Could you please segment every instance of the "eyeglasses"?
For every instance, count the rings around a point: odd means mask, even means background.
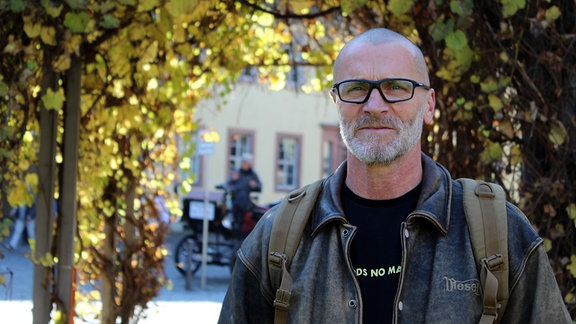
[[[391,78],[374,81],[358,79],[346,80],[334,84],[332,90],[336,91],[341,101],[349,103],[361,104],[367,102],[372,92],[372,90],[376,88],[384,100],[389,103],[394,103],[406,101],[413,98],[415,88],[421,87],[429,91],[430,87],[422,83],[408,79],[398,78]]]

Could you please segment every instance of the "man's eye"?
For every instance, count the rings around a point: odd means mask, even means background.
[[[382,88],[384,90],[400,90],[405,91],[409,88],[406,84],[399,82],[390,82],[382,84]]]

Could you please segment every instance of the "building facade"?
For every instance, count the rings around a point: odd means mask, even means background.
[[[339,135],[337,110],[327,92],[308,94],[287,89],[277,91],[269,89],[267,85],[238,83],[228,96],[203,101],[195,113],[199,127],[199,133],[205,130],[215,131],[219,136],[219,141],[211,145],[206,152],[204,145],[198,153],[208,153],[203,155],[197,154],[191,163],[195,178],[192,195],[206,191],[215,191],[216,185],[225,183],[232,170],[239,166],[241,156],[245,153],[250,153],[254,156],[253,168],[258,174],[262,183],[262,191],[258,196],[258,203],[265,204],[278,200],[289,192],[329,174],[344,160],[346,151]],[[202,139],[196,136],[197,143],[183,143],[183,145],[194,145],[198,148],[204,144]]]

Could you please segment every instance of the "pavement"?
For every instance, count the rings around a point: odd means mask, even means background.
[[[149,324],[162,323],[216,323],[226,291],[230,276],[230,269],[225,266],[207,265],[206,270],[206,279],[202,288],[202,268],[191,278],[190,290],[186,289],[186,278],[178,272],[174,264],[173,250],[178,241],[183,237],[185,233],[176,233],[169,236],[166,243],[169,254],[166,258],[165,269],[166,275],[172,284],[162,288],[158,296],[148,303],[148,308],[145,312],[145,318],[141,318],[137,323]],[[5,285],[0,285],[0,323],[32,323],[33,268],[34,264],[25,256],[30,252],[28,246],[21,246],[14,251],[6,251],[4,244],[0,248],[5,255],[5,259],[0,259],[0,275],[9,269],[13,276],[7,275]],[[75,323],[100,323],[99,320],[76,319]],[[11,320],[5,322],[6,318]]]

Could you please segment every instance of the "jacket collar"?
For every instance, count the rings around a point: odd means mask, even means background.
[[[431,222],[440,232],[443,236],[447,234],[450,221],[452,189],[451,177],[448,171],[442,166],[423,153],[422,152],[423,177],[421,194],[415,210],[407,217],[407,222],[409,226],[414,224],[421,219]],[[312,236],[315,236],[324,225],[332,221],[338,221],[342,223],[347,223],[343,210],[341,199],[341,192],[346,176],[346,167],[347,163],[345,160],[333,174],[326,178],[323,183],[323,188],[316,205],[311,222],[312,230]]]

